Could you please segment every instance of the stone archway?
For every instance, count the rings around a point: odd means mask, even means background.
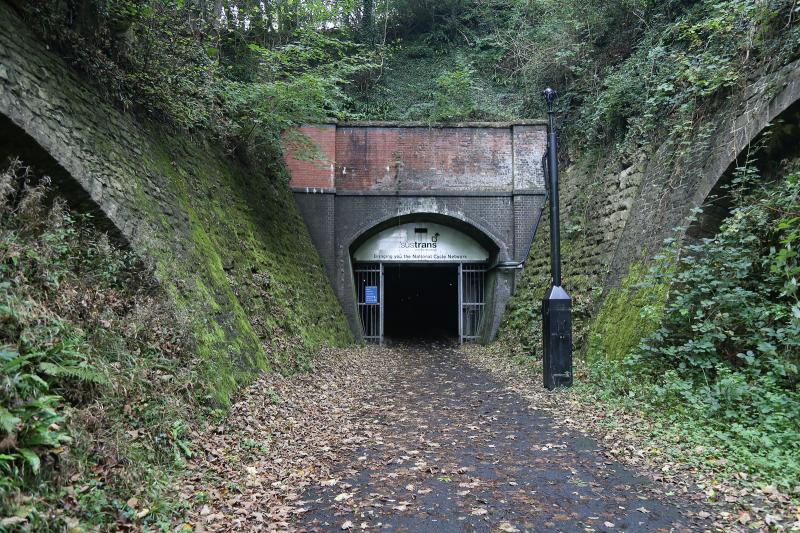
[[[54,194],[66,200],[70,208],[82,214],[91,214],[94,227],[104,232],[115,242],[124,246],[128,245],[127,240],[116,225],[108,218],[103,210],[91,197],[81,184],[42,147],[37,141],[4,115],[0,114],[0,166],[6,165],[11,159],[18,158],[23,165],[30,167],[36,177],[49,177]]]
[[[702,177],[697,186],[694,194],[689,201],[689,206],[693,208],[701,206],[722,177],[726,175],[727,171],[745,156],[748,148],[777,118],[800,100],[800,60],[796,60],[777,71],[763,77],[749,86],[738,114],[730,121],[719,128],[711,145],[711,153],[700,173]]]
[[[620,235],[616,238],[605,286],[617,286],[632,264],[647,260],[663,247],[664,239],[668,237],[683,237],[686,224],[694,210],[702,206],[715,187],[758,136],[782,113],[800,99],[800,60],[796,60],[776,71],[765,75],[748,84],[742,93],[732,95],[727,105],[714,115],[711,136],[699,136],[686,154],[668,138],[654,153],[649,155],[643,169],[643,177],[630,199],[631,208]]]
[[[754,166],[763,180],[768,183],[779,176],[782,171],[782,161],[800,156],[800,101],[799,99],[778,115],[735,157],[726,170],[717,180],[703,201],[702,212],[687,229],[687,236],[691,239],[711,237],[717,233],[723,220],[729,216],[733,200],[728,191],[738,168],[745,166]]]

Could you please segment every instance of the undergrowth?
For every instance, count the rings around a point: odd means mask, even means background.
[[[688,441],[712,450],[732,467],[791,488],[800,477],[800,296],[798,289],[800,262],[796,248],[800,242],[800,169],[793,167],[781,181],[766,187],[756,170],[741,168],[730,191],[735,206],[714,237],[685,245],[674,269],[657,263],[636,289],[645,294],[667,284],[670,291],[656,328],[625,354],[608,353],[608,357],[595,362],[590,375],[599,396],[608,401],[635,400],[637,408],[645,410]],[[641,315],[649,320],[647,305],[638,307]]]
[[[181,325],[186,321],[167,302],[146,265],[123,246],[116,245],[94,227],[91,216],[72,212],[62,200],[54,199],[47,177],[40,177],[16,160],[0,176],[0,419],[0,530],[63,530],[78,527],[121,527],[129,523],[149,524],[168,523],[175,506],[167,493],[169,477],[191,453],[188,437],[197,406],[193,351]]]

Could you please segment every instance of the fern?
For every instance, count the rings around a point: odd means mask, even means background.
[[[15,430],[16,426],[21,420],[4,407],[0,405],[0,428],[7,433],[11,433]]]
[[[17,450],[19,454],[31,468],[34,473],[36,473],[39,471],[41,463],[40,459],[37,453],[30,449],[26,448],[22,448]]]
[[[47,362],[43,362],[38,365],[39,370],[51,377],[56,377],[67,378],[82,382],[87,382],[105,386],[109,385],[107,378],[101,373],[93,369],[82,366],[72,365],[63,365]]]

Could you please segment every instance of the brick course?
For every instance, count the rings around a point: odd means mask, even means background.
[[[532,227],[544,204],[542,159],[546,141],[544,124],[536,122],[514,124],[467,124],[430,126],[415,124],[372,123],[307,126],[300,129],[334,163],[298,161],[294,158],[294,147],[288,146],[285,151],[295,197],[354,333],[361,334],[354,298],[351,257],[355,242],[381,229],[387,222],[410,219],[436,221],[455,226],[481,241],[492,254],[491,262],[522,261],[531,238]],[[494,337],[506,304],[513,290],[518,271],[494,269],[489,275],[487,286],[491,292],[483,329],[486,341]]]
[[[314,188],[325,189],[334,187],[334,163],[336,159],[336,125],[315,125],[299,127],[295,132],[302,135],[316,147],[319,153],[317,157],[304,153],[303,146],[292,136],[284,135],[284,149],[286,165],[291,177],[291,188]]]

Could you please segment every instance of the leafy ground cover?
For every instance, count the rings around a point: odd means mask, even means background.
[[[15,160],[0,177],[0,387],[0,530],[58,530],[74,527],[121,527],[135,519],[152,524],[167,520],[178,504],[166,494],[169,478],[192,453],[185,436],[188,428],[196,419],[199,393],[194,370],[197,362],[182,327],[185,319],[166,300],[147,266],[96,228],[90,216],[73,213],[64,202],[54,197],[48,181]]]
[[[714,235],[689,241],[679,248],[675,243],[647,269],[634,268],[620,288],[610,292],[592,324],[587,347],[577,353],[580,371],[578,392],[567,397],[569,404],[587,402],[599,406],[591,423],[610,434],[618,456],[631,453],[690,483],[694,478],[710,500],[727,500],[741,507],[720,518],[722,525],[734,518],[745,527],[796,527],[800,472],[800,398],[797,393],[800,316],[797,295],[798,264],[796,246],[800,210],[797,163],[791,159],[775,166],[770,180],[753,165],[739,169],[719,200],[728,202],[732,209]],[[527,349],[514,342],[505,346],[516,362],[537,367],[539,348]],[[617,443],[630,437],[633,447]]]
[[[196,452],[189,462],[187,475],[174,480],[181,499],[191,505],[183,523],[188,531],[267,530],[287,531],[310,508],[302,496],[305,489],[316,484],[338,485],[334,475],[335,466],[355,453],[361,445],[381,434],[382,421],[363,415],[372,403],[381,401],[372,396],[386,380],[397,363],[383,351],[362,347],[324,351],[314,361],[314,372],[286,377],[276,373],[265,374],[244,391],[225,418],[203,430],[193,431],[191,436]]]
[[[597,444],[573,426],[576,419],[551,418],[543,409],[562,394],[539,393],[531,404],[481,369],[467,363],[465,354],[446,342],[418,345],[327,350],[318,358],[316,373],[285,378],[269,373],[245,392],[226,419],[192,435],[198,451],[189,463],[189,479],[175,479],[183,499],[192,503],[183,527],[196,531],[271,530],[290,531],[373,530],[496,530],[509,532],[577,527],[599,530],[683,527],[708,528],[711,514],[701,503],[705,498],[683,486],[671,493],[673,487],[636,477],[608,453],[599,453]]]
[[[796,249],[800,226],[800,175],[795,162],[789,163],[775,183],[767,184],[753,167],[740,169],[726,193],[734,207],[714,236],[685,244],[676,260],[656,263],[640,281],[627,289],[626,301],[632,313],[648,318],[649,327],[633,332],[625,349],[613,351],[613,334],[600,322],[594,337],[599,344],[589,346],[587,356],[592,365],[592,377],[608,397],[626,397],[641,403],[640,408],[661,412],[666,422],[685,428],[701,447],[712,441],[732,467],[791,490],[800,478],[800,399],[797,388],[800,372],[800,307],[797,285],[800,268]],[[660,295],[639,304],[635,300],[642,295]],[[601,310],[597,321],[615,322]],[[604,306],[619,312],[612,297]]]

